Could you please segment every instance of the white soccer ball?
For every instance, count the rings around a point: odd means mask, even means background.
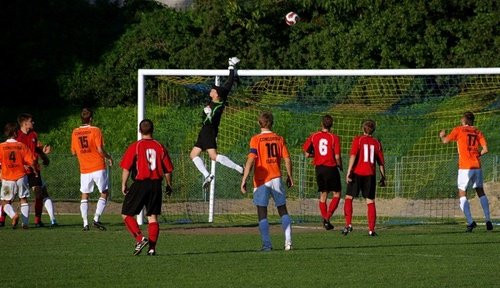
[[[294,12],[290,12],[286,14],[285,19],[286,24],[290,26],[295,25],[299,20],[300,19],[297,13]]]

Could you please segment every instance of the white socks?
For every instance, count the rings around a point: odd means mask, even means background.
[[[267,218],[259,221],[259,229],[261,236],[262,241],[263,243],[263,247],[267,248],[271,248],[272,246],[270,237],[269,232],[269,223],[267,219]]]
[[[243,168],[235,163],[226,156],[219,154],[218,154],[216,158],[216,161],[225,166],[229,168],[233,169],[237,171],[241,174],[243,174]]]
[[[47,197],[48,198],[43,199],[44,206],[50,218],[51,224],[55,222],[55,215],[54,210],[53,203],[51,199]]]
[[[469,202],[465,196],[461,197],[460,198],[460,207],[466,218],[468,226],[469,225],[473,222],[471,214]]]
[[[81,214],[83,221],[83,226],[87,226],[88,224],[88,218],[87,220],[88,214],[88,200],[81,200],[80,208]]]
[[[210,174],[206,168],[204,164],[202,159],[198,156],[192,159],[192,160],[198,170],[202,173],[205,178],[209,176]]]
[[[488,199],[486,195],[484,195],[479,198],[480,202],[481,205],[484,213],[485,219],[485,221],[490,221],[490,215],[489,204]]]
[[[285,244],[291,244],[291,235],[292,231],[291,226],[291,219],[288,214],[286,214],[281,217],[281,222],[282,226],[285,236]]]
[[[15,216],[15,212],[11,204],[6,204],[3,206],[3,210],[11,219]]]
[[[96,210],[94,218],[94,221],[99,222],[99,219],[104,210],[106,206],[107,200],[103,198],[99,198],[98,202],[97,203]]]
[[[29,222],[29,212],[30,208],[28,203],[22,203],[20,206],[21,215],[22,223],[24,226],[28,226]]]

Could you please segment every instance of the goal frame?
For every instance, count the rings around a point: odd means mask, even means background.
[[[437,68],[415,69],[360,69],[338,70],[244,70],[237,70],[237,74],[242,77],[249,76],[295,76],[299,77],[330,76],[416,76],[443,75],[479,75],[500,74],[500,67],[493,67],[489,68]],[[225,69],[216,69],[212,70],[208,69],[138,69],[137,114],[137,126],[144,119],[145,113],[145,79],[149,76],[197,76],[214,77],[214,83],[218,85],[219,77],[229,75],[229,70]],[[215,180],[211,184],[209,194],[209,209],[208,222],[213,223],[215,199]],[[138,224],[143,224],[143,212],[137,218]],[[215,174],[215,164],[213,160],[211,166],[211,171]],[[136,138],[141,139],[139,131]]]

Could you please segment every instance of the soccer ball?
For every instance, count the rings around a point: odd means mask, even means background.
[[[297,13],[293,12],[290,12],[286,14],[285,19],[286,24],[290,26],[294,25],[299,21],[299,17]]]

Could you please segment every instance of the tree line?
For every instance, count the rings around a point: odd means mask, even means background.
[[[500,67],[499,3],[494,0],[407,1],[385,0],[333,0],[329,1],[297,0],[292,1],[278,0],[247,1],[243,0],[198,0],[189,10],[177,11],[146,0],[130,0],[121,8],[108,1],[97,1],[94,5],[82,0],[63,0],[29,1],[13,0],[0,2],[2,51],[0,70],[0,82],[6,96],[3,100],[6,105],[19,105],[20,99],[34,105],[81,105],[104,106],[127,105],[136,101],[137,68],[154,68],[224,69],[227,65],[227,58],[235,55],[242,59],[241,68],[248,69],[365,69],[388,68]],[[296,11],[301,18],[298,24],[290,26],[285,25],[284,16],[289,11]]]

